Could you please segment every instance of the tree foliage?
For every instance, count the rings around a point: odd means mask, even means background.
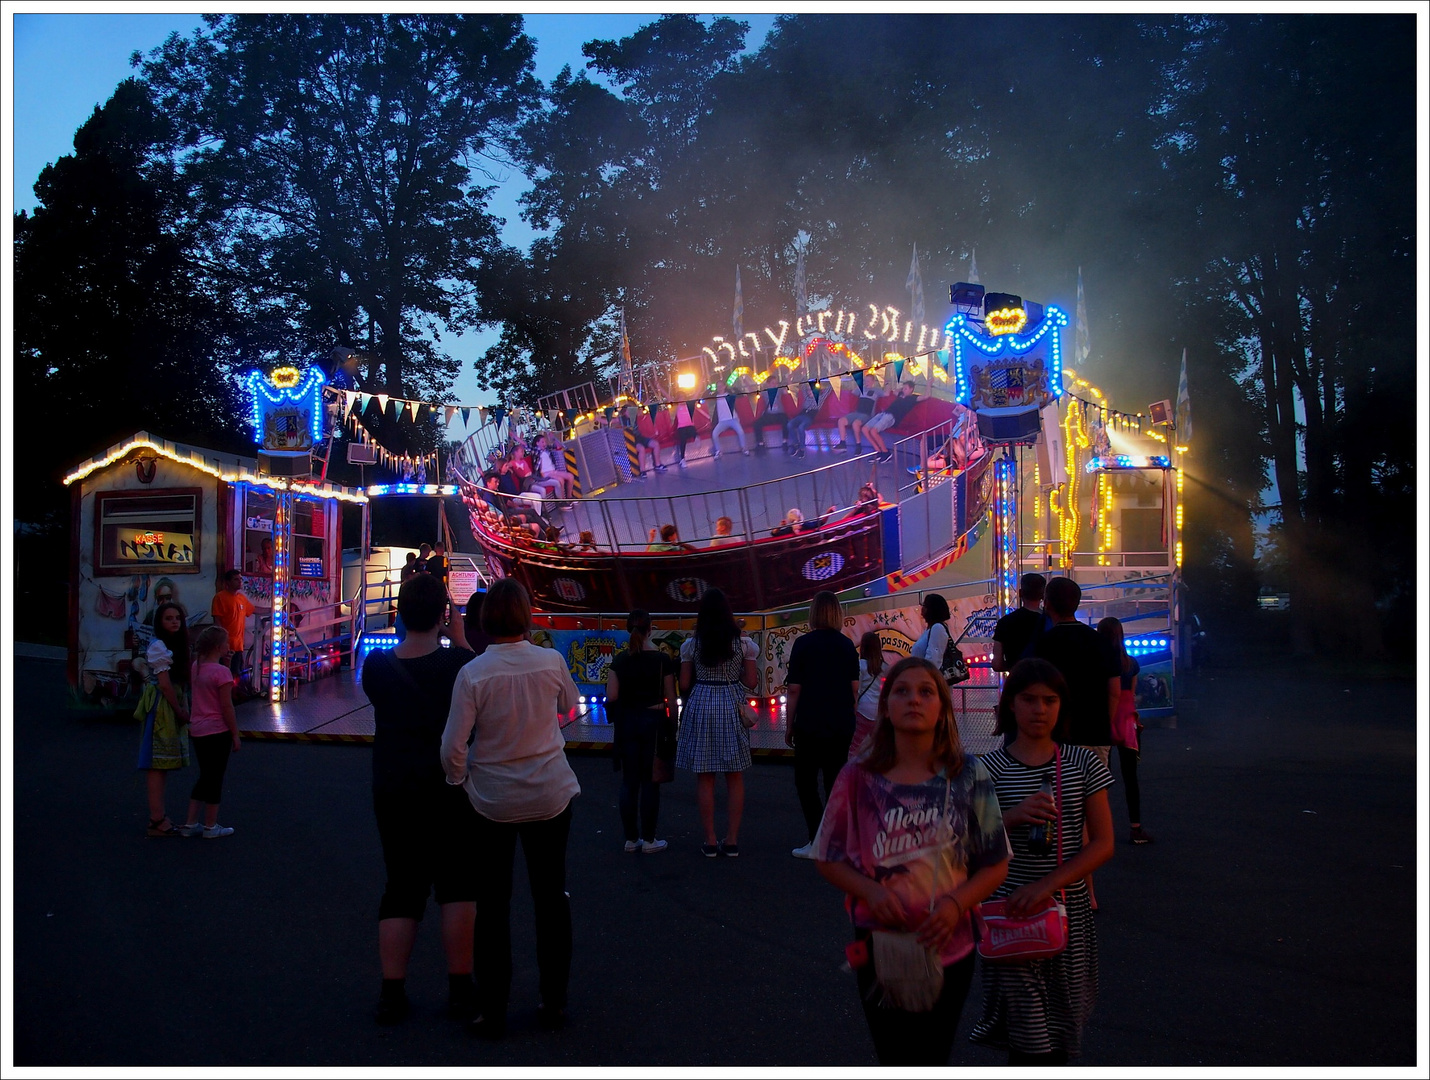
[[[15,217],[15,385],[17,412],[41,407],[68,431],[83,432],[83,444],[97,451],[141,429],[224,448],[240,445],[238,397],[226,362],[241,331],[224,298],[211,292],[176,224],[189,210],[172,192],[172,166],[164,150],[170,135],[166,117],[155,111],[143,84],[130,79],[75,133],[75,151],[45,168],[34,188],[39,202],[33,217],[23,212]],[[56,512],[65,503],[57,481],[72,461],[40,456],[16,471],[18,514],[30,521]]]
[[[505,154],[511,134],[534,97],[533,42],[522,33],[520,15],[258,15],[207,17],[208,28],[187,39],[174,35],[142,64],[144,76],[177,127],[184,174],[200,207],[209,272],[244,298],[256,317],[286,322],[295,343],[365,345],[376,359],[366,373],[368,385],[396,394],[437,394],[449,387],[458,367],[442,346],[442,335],[473,326],[479,315],[472,280],[482,261],[500,249],[482,163]]]

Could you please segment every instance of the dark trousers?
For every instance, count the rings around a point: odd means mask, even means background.
[[[665,714],[647,710],[637,710],[621,719],[622,727],[620,748],[622,776],[619,804],[625,840],[655,840],[660,803],[660,785],[651,781],[659,731]]]
[[[190,799],[215,806],[221,802],[222,785],[232,747],[232,734],[226,730],[220,733],[190,737],[199,768],[199,776],[191,791]]]
[[[943,989],[933,1008],[929,1012],[913,1013],[877,1005],[879,992],[875,986],[875,975],[872,960],[856,972],[861,1001],[880,1065],[946,1066],[964,1004],[968,995],[974,970],[974,957],[971,952],[966,958],[944,968]]]
[[[852,738],[852,731],[846,736],[823,736],[796,732],[795,736],[794,763],[796,789],[811,841],[815,837],[822,819],[824,804],[819,792],[819,776],[823,776],[826,800],[839,772],[847,762]]]
[[[1139,755],[1138,750],[1118,745],[1117,750],[1123,779],[1130,822],[1140,823],[1140,791],[1137,770]]]
[[[540,992],[543,1004],[552,1009],[565,1008],[572,951],[572,930],[569,898],[565,891],[565,861],[572,811],[570,804],[557,816],[548,820],[516,823],[495,822],[477,813],[475,858],[482,871],[477,888],[477,912],[474,939],[474,967],[482,1016],[499,1021],[505,1019],[512,975],[510,908],[516,842],[521,841],[534,908]]]
[[[766,412],[756,419],[753,425],[756,446],[764,447],[764,430],[771,427],[778,427],[784,437],[788,439],[788,416],[782,412]]]
[[[688,443],[697,438],[697,429],[693,426],[686,426],[676,429],[676,461],[684,460]]]

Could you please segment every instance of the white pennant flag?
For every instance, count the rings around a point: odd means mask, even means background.
[[[389,400],[389,395],[380,393],[375,395],[379,405],[380,412],[385,416],[386,412],[386,408]]]

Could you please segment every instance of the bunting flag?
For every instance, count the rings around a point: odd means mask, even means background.
[[[733,314],[733,339],[737,344],[743,339],[743,302],[740,269],[737,264],[736,274],[735,295]]]
[[[407,411],[409,412],[411,420],[415,423],[417,419],[420,406],[421,403],[416,401],[409,401],[407,404]]]
[[[648,412],[649,416],[652,421],[656,419],[660,409],[659,403],[653,403],[648,406]]]
[[[861,394],[864,389],[864,372],[861,370],[854,370],[849,373]]]
[[[980,284],[976,260],[976,247],[972,249],[971,255],[968,282],[970,284]]]
[[[567,408],[564,412],[564,416],[567,428],[573,427],[575,419],[578,414],[577,410],[573,408]]]
[[[603,414],[606,420],[609,421],[613,418],[615,411],[614,407],[608,406],[603,409]]]
[[[773,408],[775,404],[779,391],[779,387],[772,387],[765,390],[767,401],[767,408]]]
[[[903,358],[893,362],[893,365],[896,383],[901,382],[902,375],[906,362]]]
[[[1080,373],[1090,353],[1090,342],[1081,270],[1079,266],[1078,272],[1075,329],[1074,365]]]
[[[794,281],[795,305],[796,320],[806,314],[808,303],[804,245],[800,244],[797,249],[797,260]]]
[[[385,418],[389,395],[380,393],[375,396],[379,407],[379,411]]]
[[[925,303],[923,286],[917,252],[917,246],[915,242],[913,249],[912,261],[908,277],[906,281],[906,287],[911,293],[912,323],[921,326],[925,320]]]
[[[446,425],[450,425],[457,411],[457,407],[449,405],[444,408],[444,422]]]
[[[482,426],[487,425],[490,411],[487,407],[478,407],[477,411],[479,420],[479,425]]]
[[[838,374],[829,376],[828,381],[830,385],[831,389],[837,400],[841,391],[842,377]]]
[[[934,355],[944,372],[948,374],[951,355],[951,350],[938,350]]]
[[[729,393],[725,395],[725,401],[733,416],[736,407],[737,395],[733,393]]]
[[[1192,436],[1192,428],[1186,358],[1186,348],[1184,347],[1182,357],[1176,407],[1175,430],[1178,443],[1188,445]]]
[[[818,379],[812,379],[807,382],[816,407],[819,403]]]
[[[491,408],[490,413],[495,424],[499,425],[507,414],[507,410],[504,405],[499,404]]]

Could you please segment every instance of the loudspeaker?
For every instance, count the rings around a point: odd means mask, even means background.
[[[1040,428],[1040,414],[1037,407],[1010,414],[996,414],[978,413],[978,426],[980,434],[985,442],[995,445],[1030,444],[1036,441]]]
[[[283,478],[310,478],[313,472],[311,452],[295,454],[271,454],[260,451],[258,455],[258,470],[260,474]]]
[[[362,443],[348,443],[346,452],[346,456],[348,464],[369,465],[375,465],[377,461],[377,450],[374,445]]]
[[[985,315],[990,312],[1006,309],[1023,309],[1023,302],[1021,296],[1012,294],[992,293],[985,293],[983,300],[983,308]]]
[[[1151,422],[1156,423],[1166,424],[1173,422],[1174,414],[1173,406],[1170,399],[1152,403],[1148,406]]]
[[[963,314],[981,314],[985,290],[982,285],[964,282],[960,282],[950,286],[950,302],[957,312]]]

